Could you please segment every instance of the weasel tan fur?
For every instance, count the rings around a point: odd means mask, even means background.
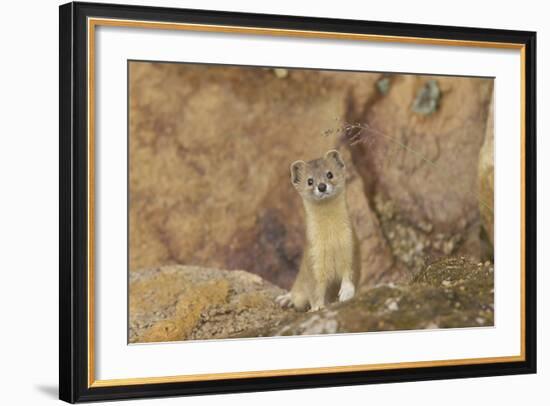
[[[293,306],[300,311],[310,310],[315,311],[336,300],[343,301],[351,299],[356,293],[360,270],[360,258],[359,245],[347,206],[345,182],[346,178],[345,165],[338,151],[332,149],[321,158],[307,162],[297,161],[291,164],[291,182],[302,198],[305,212],[306,232],[306,244],[298,274],[290,292],[277,298],[277,302],[282,306]]]

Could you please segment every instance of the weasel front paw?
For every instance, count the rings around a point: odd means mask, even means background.
[[[311,306],[311,309],[310,307],[309,312],[314,312],[319,311],[323,309],[324,309],[324,305],[313,305],[315,306]]]
[[[275,300],[281,307],[286,308],[294,306],[291,298],[291,294],[290,292],[285,294],[277,296]]]
[[[348,300],[354,297],[355,293],[355,288],[352,282],[346,279],[342,281],[341,287],[338,295],[340,303]]]

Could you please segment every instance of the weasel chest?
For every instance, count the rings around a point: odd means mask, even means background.
[[[310,254],[313,266],[328,277],[339,275],[351,266],[353,253],[353,239],[351,227],[349,223],[339,222],[336,224],[330,221],[326,221],[321,224],[317,224],[311,227],[308,231],[308,238],[310,245]]]

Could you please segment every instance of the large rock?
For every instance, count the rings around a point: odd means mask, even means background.
[[[494,282],[493,266],[488,262],[484,264],[475,262],[465,258],[447,258],[432,264],[418,274],[410,284],[384,284],[370,289],[348,302],[334,304],[319,312],[305,313],[298,313],[277,326],[251,330],[240,334],[244,337],[255,336],[305,335],[401,330],[490,326],[494,324]]]
[[[175,265],[147,270],[136,270],[130,274],[130,284],[129,339],[130,343],[226,338],[252,328],[263,328],[268,325],[276,325],[294,310],[282,309],[275,301],[275,297],[285,292],[256,275],[242,271],[227,271],[189,266],[179,266]]]
[[[315,159],[334,147],[346,150],[340,137],[325,135],[326,130],[338,126],[350,107],[374,92],[378,74],[356,74],[353,78],[346,73],[294,70],[275,73],[271,70],[185,64],[154,64],[130,63],[130,271],[173,263],[190,264],[227,269],[247,269],[282,287],[290,288],[297,271],[304,242],[302,204],[289,179],[289,165],[296,159]],[[364,195],[362,178],[357,175],[349,158],[350,177],[349,192],[350,205],[362,243],[365,274],[364,280],[374,283],[381,278],[391,279],[392,256],[377,224],[377,219]]]
[[[386,76],[382,92],[372,97],[363,111],[349,117],[348,121],[364,125],[362,139],[352,147],[354,162],[364,181],[367,197],[376,210],[386,237],[398,261],[415,272],[434,259],[456,252],[459,247],[467,242],[470,256],[482,257],[479,247],[478,159],[480,149],[485,137],[488,109],[493,87],[491,79],[450,77],[434,77],[410,75]]]
[[[368,186],[392,200],[400,211],[415,225],[431,224],[435,231],[451,232],[475,219],[477,212],[477,168],[479,152],[485,136],[488,106],[492,96],[492,79],[433,77],[409,75],[394,76],[388,95],[377,98],[362,118],[370,126],[366,142],[357,144],[355,156],[359,169],[369,182]],[[428,83],[437,82],[441,93],[435,112],[425,115],[418,113],[412,108],[418,93]]]

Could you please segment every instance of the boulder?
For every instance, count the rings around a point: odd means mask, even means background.
[[[411,283],[403,284],[383,284],[367,290],[348,302],[332,304],[322,311],[297,314],[277,326],[243,332],[240,336],[269,336],[327,334],[403,330],[492,326],[494,322],[494,295],[493,286],[494,274],[493,267],[489,262],[479,263],[463,257],[454,257],[441,260],[430,265],[415,276]]]
[[[340,137],[326,135],[325,130],[334,128],[347,113],[349,94],[354,94],[353,102],[367,98],[380,74],[357,74],[353,77],[340,72],[259,69],[206,65],[133,62],[130,66],[130,216],[130,271],[176,263],[228,269],[247,269],[284,288],[290,288],[298,268],[304,242],[303,206],[289,179],[289,166],[296,159],[308,160],[319,157],[332,148],[347,148]],[[350,171],[349,198],[363,248],[366,281],[378,281],[378,275],[387,274],[393,260],[389,249],[378,227],[376,218],[363,193],[363,181],[355,171],[350,157],[348,164]]]
[[[479,206],[478,166],[479,152],[484,141],[486,131],[492,130],[492,120],[488,125],[487,116],[493,89],[493,79],[405,75],[390,75],[384,79],[383,92],[373,96],[363,111],[347,119],[363,127],[360,142],[356,142],[352,148],[354,163],[364,182],[366,194],[379,219],[385,236],[398,263],[414,273],[435,259],[458,252],[482,258],[479,230],[480,223]],[[459,250],[465,243],[468,247],[466,252]]]
[[[129,307],[129,343],[158,342],[206,339],[226,338],[252,328],[262,328],[268,325],[276,325],[290,313],[294,313],[293,309],[282,309],[275,301],[275,297],[285,292],[256,275],[241,270],[229,271],[206,268],[173,265],[145,270],[136,270],[130,274],[129,289],[130,294]]]

